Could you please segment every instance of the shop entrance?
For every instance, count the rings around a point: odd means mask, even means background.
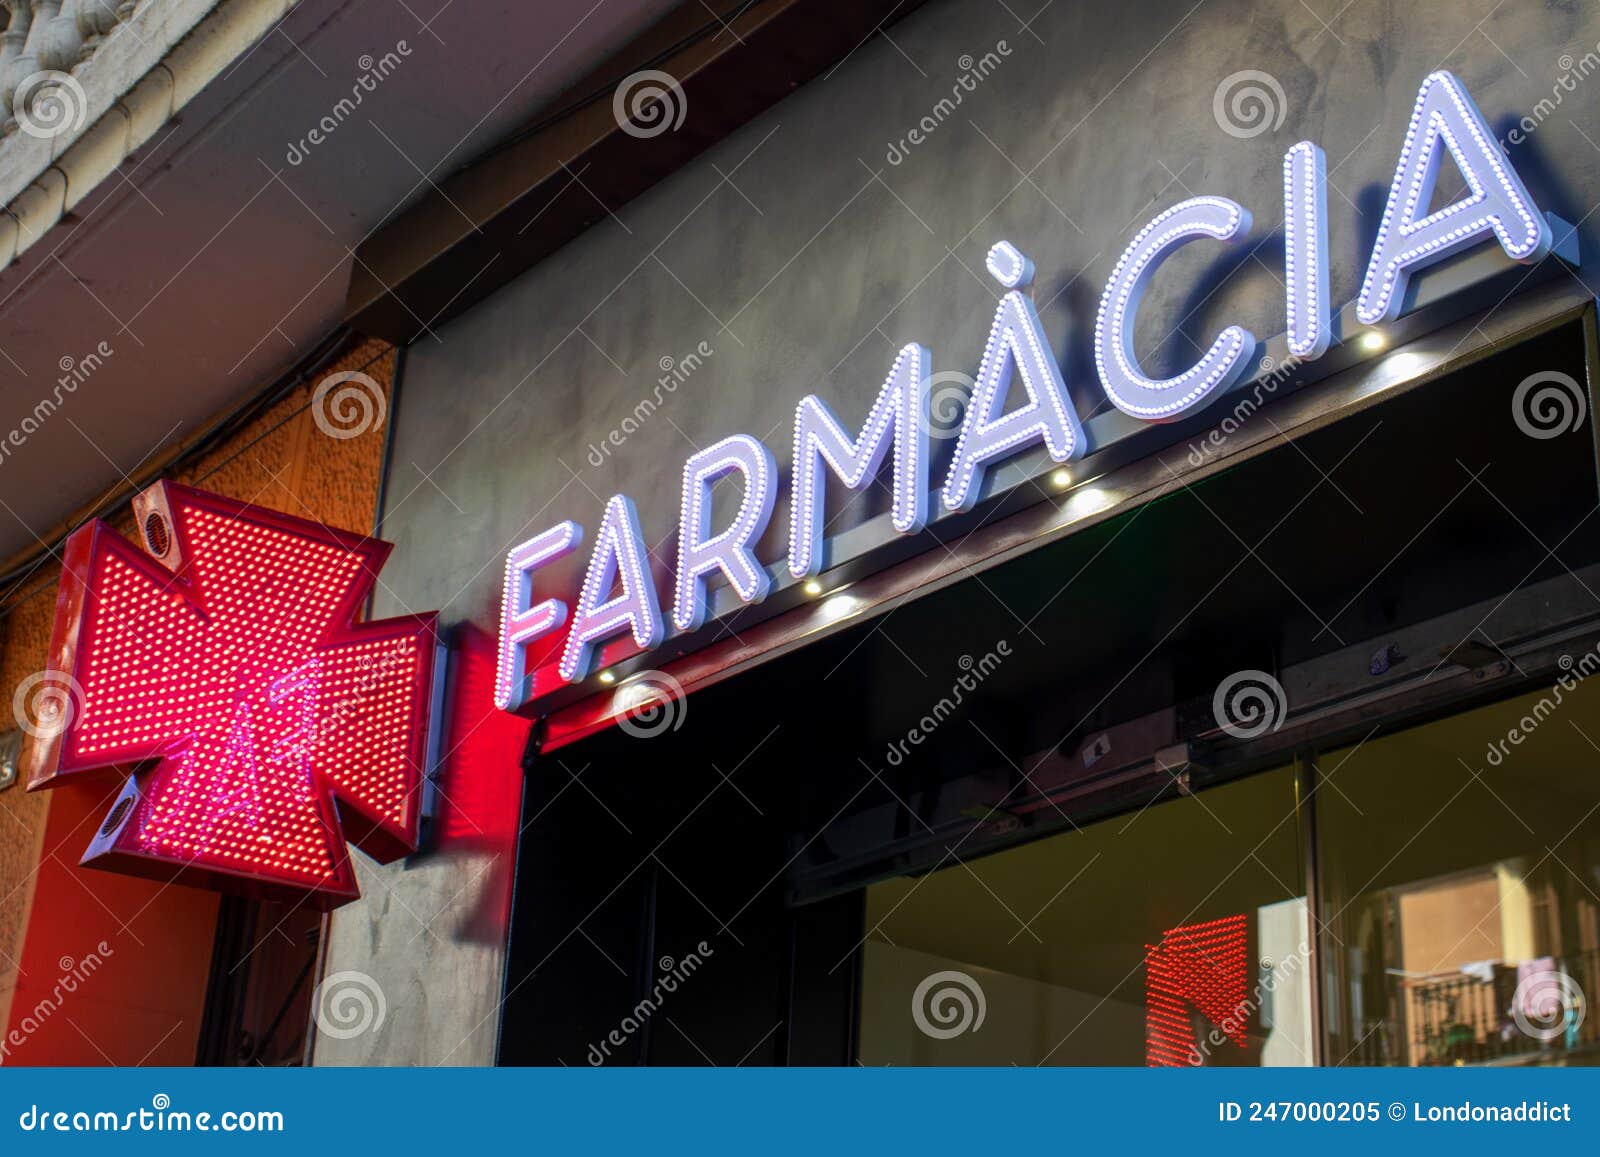
[[[1478,349],[1432,380],[1380,391],[1240,464],[869,620],[850,622],[849,590],[833,592],[844,629],[622,728],[554,750],[530,749],[500,1050],[503,1063],[631,1064],[916,1063],[1187,1064],[1422,1063],[1587,1056],[1594,1025],[1546,1039],[1506,1034],[1507,1018],[1551,1007],[1501,999],[1536,971],[1593,984],[1598,752],[1584,685],[1528,739],[1491,760],[1490,745],[1600,639],[1600,504],[1588,390],[1593,324],[1588,309],[1502,349]],[[1549,436],[1519,421],[1512,401],[1534,373],[1570,379],[1581,414]],[[1094,502],[1092,482],[1049,501]]]
[[[1593,653],[1561,685],[1350,746],[1312,752],[1299,762],[917,879],[894,879],[867,888],[860,1058],[866,1064],[1438,1065],[1465,1063],[1593,1064],[1600,1059],[1600,1025],[1587,1012],[1588,994],[1600,992],[1600,748],[1600,657]],[[1322,1050],[1315,1039],[1313,992],[1323,997]],[[1308,909],[1307,872],[1317,876],[1319,904]],[[1488,757],[1509,736],[1517,736],[1513,755]]]

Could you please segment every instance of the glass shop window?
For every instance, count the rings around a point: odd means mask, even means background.
[[[1600,992],[1600,680],[1576,679],[1596,657],[1591,654],[1565,678],[1569,683],[1318,757],[1316,809],[1324,889],[1322,923],[1328,1063],[1355,1065],[1444,1065],[1494,1063],[1593,1064],[1600,1056],[1600,1027],[1585,1005]]]
[[[1312,1063],[1311,969],[1295,772],[1282,768],[918,877],[894,879],[868,888],[859,1056],[868,1065],[1303,1065]]]

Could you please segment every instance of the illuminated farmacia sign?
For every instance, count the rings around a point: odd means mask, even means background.
[[[520,710],[558,687],[588,679],[598,648],[626,634],[644,652],[660,646],[669,634],[696,632],[706,620],[708,583],[720,577],[745,605],[768,597],[770,574],[753,551],[773,516],[779,477],[771,451],[748,434],[734,434],[690,456],[683,467],[677,560],[664,616],[634,504],[621,493],[605,502],[575,606],[558,597],[535,599],[534,577],[541,568],[581,547],[584,528],[568,520],[515,547],[506,559],[496,690],[498,707]],[[1492,240],[1513,260],[1532,264],[1550,251],[1551,231],[1461,83],[1447,71],[1429,75],[1419,91],[1355,309],[1360,323],[1375,326],[1400,315],[1409,277],[1453,254]],[[1013,244],[1000,240],[987,252],[987,270],[1003,288],[948,469],[936,490],[942,517],[968,510],[984,495],[985,476],[1000,461],[1040,445],[1057,464],[1079,458],[1090,448],[1030,296],[1034,265]],[[823,398],[801,398],[794,417],[787,568],[799,580],[845,560],[829,557],[823,537],[823,498],[829,484],[855,491],[870,485],[892,456],[893,528],[902,535],[920,531],[932,516],[928,415],[932,357],[915,342],[900,349],[864,423],[856,432],[845,429]],[[1143,371],[1132,346],[1139,299],[1164,259],[1196,239],[1239,244],[1250,231],[1250,212],[1227,197],[1207,195],[1174,204],[1140,229],[1118,260],[1102,295],[1093,334],[1093,358],[1106,396],[1119,411],[1146,422],[1169,422],[1193,414],[1238,380],[1252,361],[1258,339],[1240,326],[1227,326],[1193,365],[1172,377],[1157,379]],[[1289,351],[1303,363],[1321,358],[1335,338],[1329,297],[1324,153],[1315,143],[1303,140],[1286,151],[1283,167],[1285,319]],[[1427,212],[1446,152],[1465,177],[1470,193],[1436,212]],[[726,526],[711,525],[713,485],[733,475],[742,486],[742,501]],[[553,655],[554,677],[531,670],[530,647]],[[1028,401],[1008,411],[1005,400],[1018,382]],[[548,637],[565,629],[555,649]]]

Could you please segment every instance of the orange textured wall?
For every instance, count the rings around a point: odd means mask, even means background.
[[[191,1064],[194,1059],[216,919],[217,897],[205,891],[79,868],[77,862],[115,793],[117,785],[105,781],[28,794],[19,786],[0,793],[0,1027],[0,1064]],[[373,380],[387,409],[397,354],[383,343],[365,343],[282,400],[239,434],[170,474],[179,481],[345,529],[370,533],[378,501],[385,423],[373,420],[379,403],[311,405],[316,382],[339,370],[359,370]],[[52,564],[0,609],[0,689],[7,703],[22,680],[45,665],[58,579]],[[131,522],[123,515],[117,527],[131,536]]]

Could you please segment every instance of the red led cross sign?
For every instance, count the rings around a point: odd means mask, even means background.
[[[436,622],[433,613],[358,624],[357,616],[391,548],[389,544],[171,483],[159,483],[134,502],[145,551],[97,520],[68,538],[50,653],[50,679],[59,683],[52,713],[35,724],[22,760],[31,791],[91,772],[118,771],[129,777],[82,863],[145,876],[333,907],[359,896],[345,839],[385,863],[418,848]]]

